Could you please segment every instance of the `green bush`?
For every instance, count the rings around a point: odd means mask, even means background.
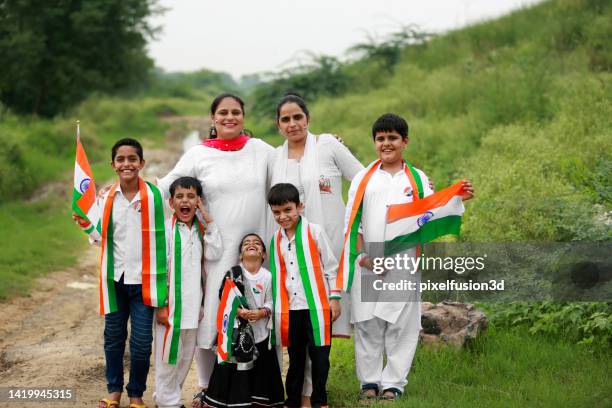
[[[609,350],[612,345],[612,303],[596,302],[573,303],[562,302],[515,302],[508,304],[488,304],[484,307],[491,311],[489,316],[491,321],[496,327],[509,328],[528,328],[529,333],[555,338],[565,339],[581,345],[588,346],[594,350],[598,349]]]

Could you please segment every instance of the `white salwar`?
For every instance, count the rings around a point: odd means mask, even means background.
[[[375,383],[381,389],[395,388],[403,393],[416,348],[420,329],[420,304],[418,300],[406,302],[362,301],[361,286],[361,268],[356,267],[351,290],[352,299],[351,308],[351,321],[355,326],[355,352],[357,376],[362,386]],[[385,241],[384,228],[386,221],[387,205],[411,202],[414,194],[410,182],[403,169],[392,175],[379,168],[372,175],[366,187],[362,205],[361,230],[365,243],[381,243]],[[416,169],[421,179],[424,196],[432,194],[427,177],[422,171]],[[359,183],[352,183],[349,192],[349,197],[354,197]],[[414,248],[408,251],[408,256],[416,256]],[[347,209],[345,219],[347,224],[351,209]],[[388,363],[383,367],[383,355]]]
[[[200,387],[207,388],[215,357],[211,350],[216,338],[216,314],[219,301],[218,291],[225,272],[238,263],[240,240],[248,233],[256,233],[265,239],[269,229],[269,212],[266,197],[268,186],[268,169],[274,150],[269,144],[251,137],[240,151],[223,151],[202,145],[194,146],[184,154],[171,172],[163,178],[158,180],[158,185],[165,196],[169,196],[169,186],[176,179],[183,176],[196,177],[202,185],[204,198],[204,205],[216,224],[222,236],[224,252],[220,259],[215,261],[206,260],[204,266],[206,277],[204,304],[204,316],[198,327],[197,344],[202,350],[197,350],[196,355]]]

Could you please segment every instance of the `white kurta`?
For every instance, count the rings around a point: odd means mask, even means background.
[[[180,329],[197,329],[202,299],[204,294],[202,284],[202,266],[203,254],[207,260],[217,260],[223,255],[222,239],[215,222],[208,224],[204,234],[204,248],[201,243],[197,225],[189,227],[184,223],[177,221],[181,242],[181,316]],[[174,254],[172,253],[173,243],[175,237],[171,219],[167,219],[166,224],[166,234],[168,269],[174,260]]]
[[[394,204],[412,202],[413,198],[410,182],[403,169],[393,175],[379,168],[372,175],[367,185],[363,199],[363,208],[361,226],[365,243],[384,243],[384,226],[386,222],[387,205]],[[361,302],[361,273],[360,268],[356,268],[351,291],[351,322],[354,323],[368,320],[374,317],[378,317],[390,323],[395,323],[407,302]],[[421,171],[416,169],[421,179],[424,196],[432,194],[427,176]],[[352,183],[349,192],[349,196],[354,196],[358,187],[357,183]],[[411,249],[408,254],[415,256],[415,250]],[[347,218],[351,210],[347,209]]]
[[[158,185],[165,196],[169,195],[169,186],[177,177],[190,176],[197,178],[202,184],[205,206],[216,224],[222,237],[224,252],[220,259],[216,261],[206,260],[204,265],[207,276],[204,303],[204,317],[200,323],[198,333],[198,346],[209,349],[213,346],[216,335],[216,314],[219,301],[218,291],[225,272],[238,263],[239,242],[246,233],[256,233],[263,237],[266,236],[269,210],[266,201],[268,165],[274,150],[270,145],[258,139],[251,138],[240,151],[223,151],[201,145],[195,146],[185,153],[170,173],[158,181]]]
[[[261,308],[265,308],[272,312],[273,310],[272,284],[272,277],[270,271],[262,267],[254,274],[246,270],[241,263],[244,280],[245,296],[250,309],[254,310]],[[268,316],[251,323],[256,343],[264,341],[269,335],[268,323],[272,316]]]

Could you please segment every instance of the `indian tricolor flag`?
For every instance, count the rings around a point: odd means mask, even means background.
[[[222,294],[218,308],[216,325],[218,334],[217,348],[218,354],[218,362],[220,363],[228,361],[232,354],[232,335],[234,328],[234,324],[238,309],[242,303],[240,293],[233,280],[226,278],[223,288]]]
[[[75,159],[73,195],[72,202],[72,210],[86,220],[80,227],[95,240],[100,240],[101,228],[101,217],[99,208],[96,201],[96,194],[95,185],[92,172],[85,152],[80,140],[80,136],[79,123],[77,126],[76,157]]]
[[[452,186],[414,202],[392,205],[388,206],[385,234],[385,256],[389,256],[420,244],[426,243],[446,235],[460,235],[461,219],[464,212],[464,208],[461,196],[463,192],[463,180]]]

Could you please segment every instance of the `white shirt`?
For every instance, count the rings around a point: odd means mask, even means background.
[[[413,202],[413,195],[419,193],[413,192],[410,182],[403,169],[392,175],[379,167],[372,175],[366,187],[363,199],[363,207],[360,232],[362,232],[365,243],[384,243],[384,228],[386,221],[387,207],[392,204]],[[368,320],[374,317],[379,317],[393,324],[406,304],[401,302],[361,302],[361,273],[360,268],[356,268],[351,291],[351,323]],[[420,176],[423,189],[423,195],[427,196],[433,194],[427,177],[421,170],[415,169]],[[354,196],[358,187],[358,183],[352,182],[349,192],[349,197]],[[346,224],[350,215],[350,209],[346,209],[345,222]],[[410,249],[408,253],[415,257],[415,249]]]
[[[114,279],[118,283],[123,276],[125,284],[142,284],[142,238],[141,215],[140,209],[141,203],[139,191],[129,202],[123,193],[120,186],[118,186],[114,196],[112,211],[113,244]],[[106,193],[103,198],[98,200],[99,208],[103,210],[109,193]],[[102,241],[90,241],[92,244],[100,245]]]
[[[202,280],[203,252],[206,258],[212,260],[220,258],[223,248],[220,234],[214,222],[207,225],[204,236],[204,249],[200,239],[197,225],[188,226],[177,220],[181,243],[181,329],[197,329],[198,325],[200,308],[202,304],[203,290]],[[166,226],[167,258],[169,271],[174,261],[174,255],[172,251],[175,235],[172,226],[172,219],[167,219]]]
[[[287,271],[287,275],[285,283],[289,298],[289,306],[290,310],[301,310],[309,308],[306,298],[303,284],[301,278],[297,260],[295,240],[295,235],[289,240],[284,229],[281,229],[281,238],[280,247]],[[311,230],[313,237],[317,244],[324,276],[325,287],[328,297],[330,293],[330,288],[335,288],[338,263],[333,253],[328,237],[319,225],[310,223]]]
[[[273,310],[272,285],[272,279],[271,272],[262,267],[254,274],[246,270],[241,263],[244,278],[245,296],[250,309],[267,308],[272,314]],[[268,322],[271,316],[270,315],[251,323],[254,332],[256,344],[263,341],[269,336]]]

